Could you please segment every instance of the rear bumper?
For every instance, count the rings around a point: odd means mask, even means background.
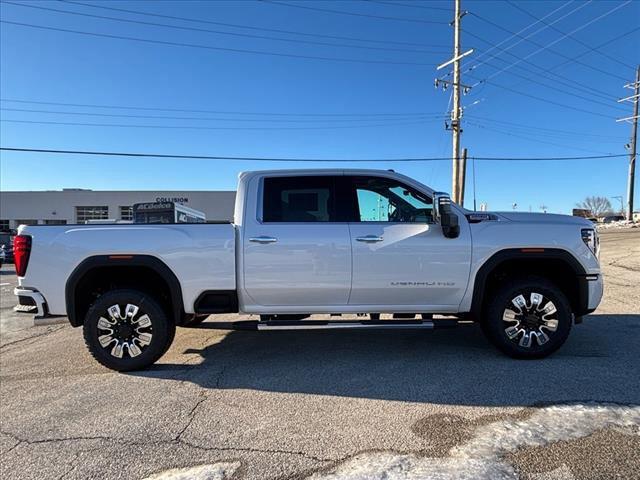
[[[32,306],[36,306],[36,311],[35,318],[44,318],[48,316],[48,309],[46,301],[44,297],[40,292],[21,287],[17,287],[14,289],[14,293],[18,298],[18,304],[25,307]]]

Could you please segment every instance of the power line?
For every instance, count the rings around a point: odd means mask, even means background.
[[[546,14],[543,18],[532,23],[499,42],[478,56],[470,69],[475,69],[484,64],[488,61],[501,55],[532,36],[549,27],[547,26],[540,28],[524,37],[520,35],[534,26],[539,23],[543,23],[543,20],[553,15],[566,7],[574,1],[570,0],[550,12]],[[569,12],[554,20],[553,23],[557,22],[571,15],[577,11],[587,6],[589,2],[580,5]],[[508,42],[514,37],[518,37],[521,39],[505,48],[500,48],[500,46]],[[487,60],[479,61],[484,57],[494,50],[498,50],[498,53],[491,55]]]
[[[586,149],[574,146],[565,145],[557,143],[530,137],[519,133],[515,133],[512,131],[507,131],[494,127],[490,127],[479,124],[472,121],[466,121],[471,125],[497,133],[509,136],[526,140],[531,142],[550,145],[568,149],[578,150],[590,153],[600,153],[604,154],[608,152],[603,152],[595,150]]]
[[[619,5],[614,8],[609,10],[603,14],[576,28],[570,32],[551,42],[546,45],[541,46],[540,48],[517,60],[498,71],[491,74],[487,79],[493,78],[508,69],[509,69],[534,55],[535,55],[542,51],[547,50],[552,46],[573,34],[583,29],[601,19],[609,15],[628,4],[632,0],[628,0],[627,2]],[[593,69],[617,78],[623,78],[611,73],[598,68],[590,66]],[[579,61],[575,63],[583,63]],[[574,57],[574,62],[576,61]]]
[[[640,27],[637,27],[618,35],[600,44],[593,48],[597,50],[623,38],[639,31]],[[564,61],[549,68],[548,71],[554,70],[569,63],[572,63],[575,59],[583,57],[589,53],[591,53],[591,49],[568,59]],[[607,98],[615,98],[614,95],[607,94]]]
[[[560,66],[559,65],[549,68],[543,67],[527,59],[526,63],[537,69],[524,68],[521,64],[519,69],[553,81],[560,82],[558,79],[562,79],[572,84],[575,88],[579,88],[584,91],[608,100],[615,99],[615,95],[596,88],[560,74],[551,72],[556,68]],[[475,38],[488,45],[492,45],[490,41],[486,40],[471,32],[467,32],[467,35]],[[580,54],[560,64],[563,65],[573,62],[575,59],[580,57]],[[510,52],[506,51],[508,55],[516,59],[522,58]],[[466,68],[465,73],[472,71],[475,67],[471,66]],[[635,29],[620,36],[621,37],[633,33]],[[501,61],[506,62],[508,60],[500,59]],[[506,73],[510,74],[513,72],[508,72]],[[530,80],[534,82],[536,80]]]
[[[420,125],[436,121],[440,119],[408,121],[399,121],[374,124],[352,125],[345,125],[335,126],[331,125],[323,126],[297,127],[267,127],[263,126],[249,127],[219,127],[197,126],[169,125],[149,125],[127,124],[94,123],[33,120],[5,119],[3,117],[0,122],[30,124],[54,125],[75,126],[100,127],[133,128],[142,129],[164,129],[209,130],[323,130],[346,129],[368,128],[398,126],[415,125]]]
[[[105,38],[115,39],[171,46],[186,47],[229,52],[293,58],[345,62],[376,64],[399,65],[432,66],[436,65],[414,62],[401,62],[382,60],[372,60],[331,57],[303,55],[243,49],[219,47],[198,44],[194,44],[147,39],[136,37],[125,36],[82,31],[16,22],[4,20],[0,20],[0,23],[32,28],[91,36]]]
[[[380,113],[382,112],[370,113],[318,113],[266,112],[227,111],[215,110],[189,109],[169,108],[151,107],[96,104],[70,103],[26,100],[22,99],[16,99],[0,98],[0,101],[5,102],[28,104],[49,105],[73,107],[99,108],[108,109],[136,110],[147,111],[162,111],[181,112],[223,114],[263,116],[322,117],[353,117],[410,116],[437,115],[440,112],[407,112],[403,113],[395,112]]]
[[[413,53],[432,54],[440,54],[440,52],[422,50],[382,47],[340,44],[297,39],[288,39],[269,36],[223,31],[166,24],[113,17],[71,11],[35,5],[25,4],[4,0],[2,3],[23,7],[55,12],[69,15],[73,15],[106,20],[144,25],[190,31],[209,33],[232,36],[280,41],[299,44],[301,43],[306,44],[346,48],[364,49],[378,51],[396,51]]]
[[[415,5],[415,0],[414,0],[414,4],[409,4],[392,1],[372,0],[361,0],[370,3],[398,6],[412,8],[431,10],[435,10],[444,11],[450,14],[452,13],[452,9],[444,7],[436,7],[431,5],[427,6],[423,5]]]
[[[571,63],[585,54],[570,57],[566,61],[551,68],[543,67],[529,60],[524,62],[537,70],[534,70],[520,66],[522,70],[547,79],[558,82],[564,81],[564,84],[570,83],[574,88],[578,88],[593,95],[599,96],[604,99],[611,100],[616,98],[614,94],[600,90],[571,78],[557,73],[551,72],[560,66]],[[486,44],[491,45],[491,42],[471,32],[466,32],[466,34],[475,38]],[[638,30],[638,27],[617,37],[606,43],[610,43],[634,32]],[[522,58],[506,50],[504,52],[517,60]],[[474,70],[476,66],[472,65],[463,70],[465,73]],[[507,63],[507,61],[499,57],[499,60]],[[513,72],[506,72],[510,74]]]
[[[382,118],[377,117],[365,118],[342,118],[302,119],[286,119],[278,118],[274,119],[256,118],[222,118],[200,117],[162,116],[154,115],[110,114],[106,113],[84,112],[76,112],[32,109],[10,108],[2,107],[0,110],[5,111],[32,113],[54,114],[102,117],[133,118],[172,120],[222,121],[237,122],[267,122],[296,123],[329,122],[366,122],[390,120],[407,120],[411,119],[446,118],[441,114],[406,115],[406,117]]]
[[[570,85],[574,88],[583,91],[588,94],[609,100],[617,98],[613,95],[607,94],[591,87],[584,86],[580,83],[555,73],[552,75],[562,78],[567,78],[571,83],[564,82],[536,72],[530,69],[526,69],[521,66],[520,68],[533,74],[545,78],[558,82],[564,85]],[[577,55],[573,58],[557,64],[551,67],[544,69],[531,62],[528,62],[533,66],[540,69],[544,72],[552,73],[551,71],[572,62],[574,58],[580,58],[591,52],[586,51],[581,54]],[[636,27],[604,42],[598,45],[596,48],[601,48],[639,31],[640,27]],[[531,78],[527,78],[527,81],[535,83],[541,83],[537,80]],[[478,37],[482,41],[489,44],[489,42],[483,39]],[[510,52],[506,52],[510,55],[517,58],[517,57]],[[509,74],[516,76],[513,72],[506,72]],[[511,90],[515,93],[519,93],[516,90]],[[471,70],[471,68],[467,70],[467,72]],[[506,60],[500,59],[502,61]]]
[[[483,81],[487,84],[513,93],[531,98],[540,101],[569,109],[576,111],[606,118],[610,119],[614,118],[612,116],[588,110],[558,102],[541,97],[511,88],[501,84],[498,84],[493,81]],[[480,80],[479,78],[472,75],[467,75],[475,79]]]
[[[442,25],[446,26],[449,22],[441,21],[436,21],[424,19],[418,19],[403,17],[394,17],[360,13],[316,7],[312,7],[307,5],[289,3],[272,0],[258,0],[264,3],[308,10],[334,14],[369,18],[417,23]]]
[[[289,34],[309,37],[356,41],[383,44],[385,45],[390,44],[440,48],[448,48],[444,45],[428,45],[416,43],[390,40],[382,40],[345,36],[334,35],[313,33],[271,28],[258,27],[247,25],[220,22],[208,20],[146,12],[142,11],[112,7],[68,0],[58,0],[64,3],[79,5],[92,8],[112,11],[116,11],[151,17],[170,19],[194,23],[207,24],[250,30]]]
[[[603,138],[614,139],[619,143],[622,138],[623,137],[611,135],[605,135],[573,131],[542,127],[523,124],[479,116],[474,114],[470,115],[473,119],[477,119],[481,121],[490,122],[500,124],[507,126],[542,132],[544,133],[570,136]]]
[[[156,158],[183,159],[222,160],[253,161],[290,162],[413,162],[436,161],[450,161],[450,157],[436,157],[398,158],[382,159],[378,158],[366,159],[343,159],[285,158],[228,156],[165,154],[143,153],[130,153],[106,151],[92,151],[45,149],[9,147],[0,147],[0,151],[58,154],[73,155],[102,156],[141,157]],[[484,156],[468,157],[472,159],[486,161],[559,161],[590,160],[612,158],[626,157],[628,154],[609,154],[607,155],[581,156],[567,157],[498,157]]]
[[[604,106],[611,109],[622,111],[623,109],[618,105],[603,101],[568,90],[562,89],[555,85],[550,85],[538,79],[525,75],[511,71],[510,74],[514,76],[525,80],[525,81],[533,83],[549,88],[566,95],[575,97],[595,104]],[[485,82],[494,76],[489,76],[482,80],[473,85],[474,87]],[[567,82],[557,82],[561,84],[569,86],[577,89],[576,86],[573,86]],[[487,65],[493,68],[501,68],[489,63]],[[503,70],[499,70],[499,73]],[[590,92],[584,92],[588,94]]]
[[[612,61],[631,69],[634,69],[635,67],[620,60],[604,52],[600,51],[598,47],[593,47],[577,38],[572,35],[569,35],[569,38],[580,45],[586,48],[590,51],[595,52]],[[506,0],[507,3],[514,8],[520,11],[526,15],[543,23],[558,33],[562,34],[567,33],[550,24],[549,24],[542,19],[540,19],[524,8],[511,0]]]
[[[598,72],[619,79],[627,80],[622,77],[607,71],[586,63],[578,61],[578,60],[555,50],[549,49],[548,51],[566,59],[570,59],[574,62]],[[516,34],[510,30],[505,28],[501,25],[485,18],[477,13],[470,13],[475,17],[491,25],[512,35],[515,35],[521,38],[521,36]],[[605,13],[605,16],[631,3],[631,0],[627,0],[626,2],[617,6]],[[544,45],[530,39],[526,39],[527,41],[540,48],[546,48]],[[602,17],[597,17],[598,19]]]

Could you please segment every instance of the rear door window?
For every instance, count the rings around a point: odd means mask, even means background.
[[[287,177],[264,177],[263,196],[263,222],[298,222],[311,223],[336,221],[335,176],[291,176]]]

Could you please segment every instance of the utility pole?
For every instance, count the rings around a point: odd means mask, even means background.
[[[619,102],[629,101],[633,102],[633,116],[627,117],[616,120],[618,122],[626,121],[632,123],[631,140],[628,146],[630,153],[627,192],[627,206],[626,217],[628,221],[633,221],[634,197],[635,167],[637,152],[638,109],[640,90],[640,64],[637,68],[635,82],[625,85],[624,88],[633,88],[634,92],[633,95],[619,100]]]
[[[460,35],[460,7],[461,0],[455,0],[454,33],[454,49],[453,56],[454,60],[453,67],[453,96],[452,100],[453,104],[451,115],[452,143],[452,193],[454,201],[462,206],[462,201],[460,193],[461,189],[460,180],[460,167],[459,163],[460,153],[460,116],[461,101],[460,98],[460,62],[459,58],[460,52],[460,44],[461,40]]]
[[[465,190],[466,173],[467,153],[467,148],[463,148],[459,171],[459,189],[460,187],[459,196],[459,205],[463,206],[464,202]]]
[[[455,7],[454,18],[452,25],[454,29],[454,40],[453,57],[446,62],[438,66],[437,71],[453,63],[453,82],[438,77],[435,81],[436,88],[441,85],[445,91],[449,86],[453,87],[452,98],[451,124],[445,123],[446,128],[452,130],[452,195],[454,202],[462,205],[463,201],[465,176],[460,156],[460,142],[462,109],[461,106],[461,91],[466,94],[471,88],[461,84],[460,60],[473,52],[473,48],[461,54],[461,42],[460,27],[461,19],[467,12],[461,10],[461,0],[454,0]]]

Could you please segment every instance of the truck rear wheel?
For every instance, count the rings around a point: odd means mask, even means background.
[[[83,328],[85,342],[92,356],[100,363],[108,368],[118,371],[129,371],[143,368],[154,363],[167,351],[175,336],[175,325],[168,318],[162,307],[148,294],[134,290],[124,289],[109,292],[100,296],[89,309],[86,315]]]
[[[508,280],[500,287],[488,302],[482,322],[483,331],[491,342],[504,353],[512,357],[522,359],[533,359],[542,358],[556,351],[566,340],[571,330],[572,314],[570,305],[565,295],[557,286],[543,278],[531,276]]]

